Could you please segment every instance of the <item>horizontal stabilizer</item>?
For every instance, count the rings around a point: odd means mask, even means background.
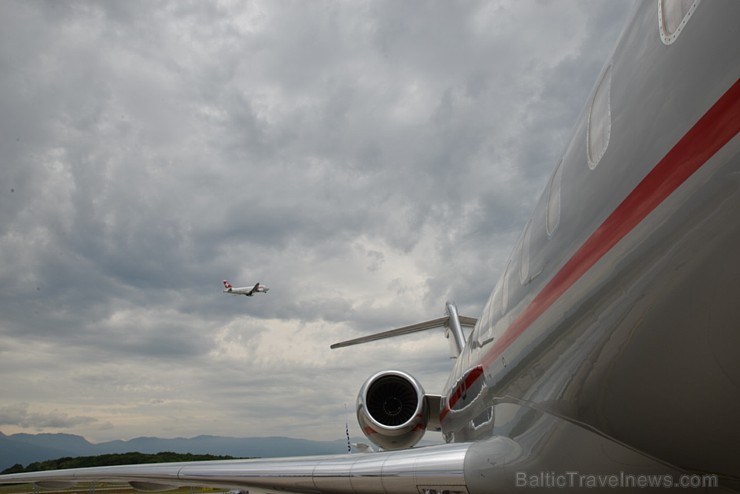
[[[448,326],[449,322],[449,314],[448,315],[435,319],[398,328],[358,338],[333,344],[329,347],[332,349],[340,348],[369,342],[428,330]],[[459,315],[458,319],[461,326],[470,327],[474,327],[478,319]]]

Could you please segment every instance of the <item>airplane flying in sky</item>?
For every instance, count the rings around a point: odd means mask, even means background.
[[[425,392],[420,382],[404,371],[389,370],[373,374],[360,388],[356,412],[363,431],[382,451],[367,454],[109,467],[0,476],[0,483],[30,482],[51,487],[80,482],[125,481],[142,490],[182,485],[245,489],[252,493],[334,493],[459,494],[563,492],[625,492],[740,492],[740,181],[740,2],[733,0],[638,1],[613,53],[609,57],[550,179],[479,318],[459,317],[454,304],[448,303],[446,317],[333,345],[340,347],[445,325],[455,361],[448,381],[439,395]],[[427,429],[440,430],[447,444],[413,448]]]
[[[227,280],[223,280],[224,289],[223,292],[224,293],[235,295],[243,295],[251,297],[255,293],[266,293],[270,290],[268,287],[258,282],[254,286],[250,287],[233,287]]]

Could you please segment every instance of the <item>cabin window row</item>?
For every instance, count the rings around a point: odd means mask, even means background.
[[[610,64],[602,73],[589,105],[586,129],[586,162],[590,170],[595,170],[605,155],[610,141],[612,122],[611,99],[612,65]],[[484,309],[476,331],[480,346],[489,342],[507,325],[506,316],[509,294],[510,262],[488,301]],[[696,9],[701,0],[658,0],[658,29],[661,40],[666,45],[672,44],[682,31]],[[560,222],[561,208],[561,185],[564,165],[562,158],[556,168],[547,187],[547,196],[544,222],[547,237],[551,238],[557,230]],[[519,278],[522,285],[526,285],[540,273],[531,271],[531,254],[530,250],[533,220],[529,221],[524,230],[519,250]]]

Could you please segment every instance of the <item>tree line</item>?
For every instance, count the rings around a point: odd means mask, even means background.
[[[106,454],[94,456],[76,457],[68,457],[32,463],[25,467],[20,464],[16,464],[4,470],[0,474],[6,474],[65,469],[105,466],[149,463],[163,463],[197,461],[224,460],[237,459],[231,456],[219,456],[207,454],[203,455],[199,454],[166,452],[162,452],[154,454],[147,454],[135,452],[118,454]]]

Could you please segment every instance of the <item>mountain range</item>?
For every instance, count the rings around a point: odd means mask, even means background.
[[[125,441],[119,440],[94,444],[79,435],[63,434],[22,434],[5,435],[0,431],[0,471],[17,464],[26,466],[30,463],[64,457],[91,456],[103,454],[135,452],[152,453],[165,452],[222,455],[228,455],[241,458],[295,456],[343,453],[347,451],[347,438],[330,441],[318,441],[280,437],[262,437],[240,438],[203,435],[191,438],[164,439],[153,437],[141,437]]]

